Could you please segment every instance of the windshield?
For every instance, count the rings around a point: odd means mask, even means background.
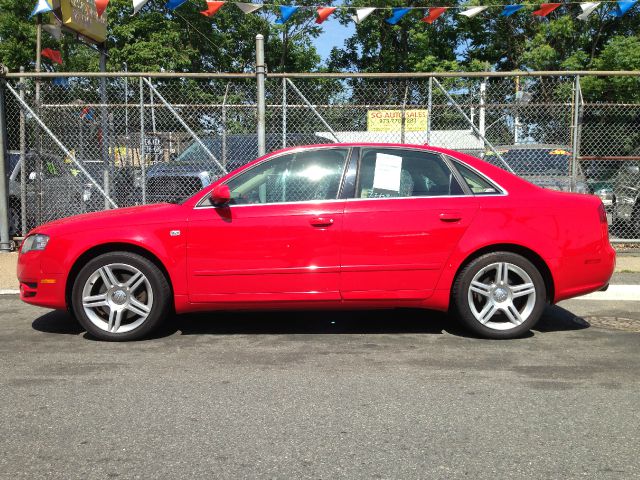
[[[210,157],[206,150],[201,145],[199,142],[195,141],[173,160],[176,162],[181,163],[194,163],[210,161]],[[201,141],[213,155],[216,155],[216,146],[214,140],[210,138],[201,139]]]

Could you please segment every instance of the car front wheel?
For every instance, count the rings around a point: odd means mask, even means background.
[[[469,263],[457,276],[452,293],[453,310],[460,320],[475,333],[485,338],[502,339],[515,338],[530,330],[537,322],[542,314],[546,303],[546,292],[544,280],[536,267],[527,258],[510,252],[495,252],[480,256]]]
[[[76,317],[89,333],[101,340],[116,341],[136,340],[145,337],[157,327],[170,311],[171,299],[171,292],[167,279],[159,268],[147,258],[130,252],[111,252],[99,256],[89,261],[80,271],[75,280],[72,293],[72,309]]]

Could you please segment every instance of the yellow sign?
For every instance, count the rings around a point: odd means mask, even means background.
[[[367,131],[374,132],[397,132],[401,131],[402,121],[402,110],[371,110],[367,112]],[[427,127],[428,110],[405,110],[404,114],[405,118],[405,131],[412,132],[426,131]]]
[[[106,40],[107,32],[107,13],[103,13],[102,17],[98,17],[95,0],[52,0],[52,4],[54,11],[63,22],[63,26],[80,34],[98,43],[102,43]]]

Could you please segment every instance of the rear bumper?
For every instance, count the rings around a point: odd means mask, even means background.
[[[18,259],[17,270],[17,276],[20,283],[20,299],[25,302],[33,305],[57,309],[66,309],[65,288],[65,275],[58,273],[48,273],[43,271],[41,267],[41,260],[42,252],[33,251],[26,254],[20,254]]]
[[[616,252],[608,243],[602,251],[596,254],[565,257],[556,260],[554,269],[555,287],[554,303],[570,298],[601,290],[606,290],[615,269]]]

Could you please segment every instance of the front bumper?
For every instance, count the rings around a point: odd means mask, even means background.
[[[17,271],[17,276],[20,283],[20,299],[27,303],[48,308],[61,309],[66,309],[65,288],[65,284],[66,280],[65,275],[58,273],[49,273],[42,270],[42,251],[31,251],[24,254],[20,254],[18,258]]]

